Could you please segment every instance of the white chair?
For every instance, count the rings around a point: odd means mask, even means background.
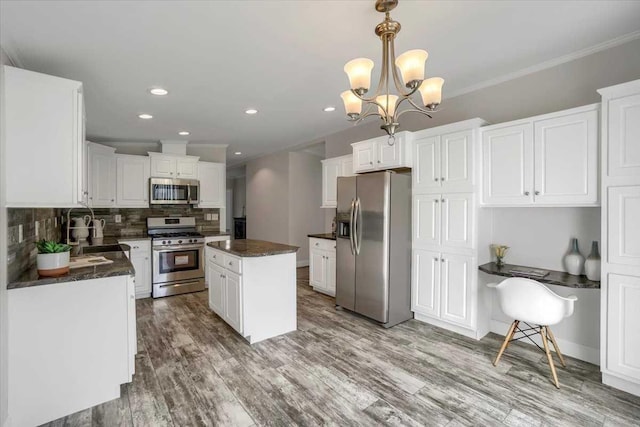
[[[528,338],[542,350],[546,353],[555,386],[559,389],[559,384],[553,360],[549,347],[548,340],[551,340],[562,366],[566,366],[565,362],[554,336],[549,326],[557,324],[563,319],[572,315],[574,310],[574,303],[578,298],[572,295],[566,298],[557,295],[541,283],[531,279],[514,277],[505,280],[498,284],[492,283],[486,286],[496,289],[501,309],[508,316],[514,319],[502,345],[493,364],[495,367],[510,342],[524,338]],[[536,334],[540,334],[544,349],[530,338]],[[525,323],[529,328],[522,330],[519,326],[520,322]],[[519,332],[524,335],[514,339],[515,332]]]

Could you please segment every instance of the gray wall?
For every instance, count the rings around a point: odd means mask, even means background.
[[[320,208],[320,203],[322,196],[322,170],[320,158],[314,155],[302,152],[291,152],[289,156],[289,193],[290,197],[289,206],[289,243],[300,248],[297,254],[297,259],[299,263],[309,262],[309,253],[308,234],[322,232],[324,228],[324,209]]]
[[[243,217],[243,211],[246,215],[246,176],[238,177],[234,178],[233,191],[233,217]]]
[[[406,114],[401,117],[401,130],[414,131],[477,117],[483,118],[491,123],[498,123],[598,102],[600,101],[597,89],[633,80],[640,78],[640,40],[635,40],[628,43],[599,52],[544,70],[453,98],[443,100],[442,111],[435,113],[433,120],[418,114]],[[351,143],[382,135],[377,119],[370,119],[363,124],[325,137],[327,158],[335,157],[351,153]],[[446,98],[446,82],[443,91]]]
[[[122,154],[139,155],[147,155],[148,152],[162,152],[160,142],[143,142],[121,141],[101,141],[88,138],[91,141],[116,148],[116,153]],[[199,156],[201,161],[215,162],[222,163],[226,163],[226,147],[212,145],[191,143],[187,145],[187,155]]]
[[[281,152],[251,161],[246,165],[246,205],[247,227],[247,238],[271,241],[288,244],[289,238],[289,153]]]
[[[0,214],[0,426],[4,426],[8,424],[8,401],[7,397],[8,393],[7,384],[8,365],[7,364],[8,359],[7,338],[8,334],[7,299],[7,267],[6,263],[7,257],[7,232],[6,185],[4,174],[5,168],[5,150],[4,97],[1,92],[4,85],[3,65],[14,65],[0,47],[0,172]]]

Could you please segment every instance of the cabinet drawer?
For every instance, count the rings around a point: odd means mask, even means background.
[[[240,274],[242,273],[241,266],[242,266],[241,259],[237,257],[232,256],[225,254],[224,259],[224,267],[229,270],[236,273]]]
[[[209,251],[207,257],[209,259],[218,266],[223,267],[225,266],[225,256],[223,252],[213,249],[209,249]]]
[[[151,248],[151,242],[148,240],[132,241],[134,240],[125,240],[123,241],[119,241],[120,244],[127,244],[130,248],[130,252],[131,258],[149,256]]]
[[[336,241],[327,239],[315,238],[310,238],[309,241],[310,249],[317,249],[335,252],[336,246]]]

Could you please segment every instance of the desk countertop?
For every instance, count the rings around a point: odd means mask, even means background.
[[[595,289],[600,289],[600,281],[591,281],[584,275],[576,276],[565,272],[543,269],[550,272],[548,275],[542,278],[530,277],[530,278],[539,282],[544,283],[572,288]],[[508,264],[498,267],[495,262],[491,262],[478,266],[479,270],[488,274],[507,277],[524,277],[519,275],[517,276],[510,273],[509,271],[515,267],[536,268]]]

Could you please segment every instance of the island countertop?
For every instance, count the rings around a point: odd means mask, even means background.
[[[102,256],[113,261],[113,263],[87,267],[71,269],[69,273],[65,275],[56,277],[42,277],[38,275],[37,267],[35,264],[27,270],[16,280],[7,285],[7,290],[60,283],[89,280],[110,277],[131,275],[135,274],[133,266],[123,251],[118,252],[106,252],[92,253],[91,256]]]
[[[298,247],[277,243],[259,240],[245,239],[238,240],[232,240],[212,242],[206,244],[210,247],[216,249],[241,257],[257,257],[270,256],[297,252]]]

